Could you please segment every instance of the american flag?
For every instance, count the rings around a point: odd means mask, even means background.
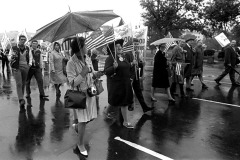
[[[100,29],[96,31],[95,31],[88,37],[87,38],[85,43],[86,45],[88,50],[90,50],[94,48],[97,48],[104,42],[105,38],[101,30]]]
[[[167,43],[166,46],[165,51],[164,49],[165,54],[168,50],[170,46],[174,44],[175,45],[177,45],[176,42],[169,42],[171,43]],[[165,37],[168,38],[173,38],[172,34],[169,32],[168,31],[168,35]]]
[[[182,65],[181,63],[176,63],[176,68],[175,72],[176,70],[176,75],[181,75],[181,71]]]

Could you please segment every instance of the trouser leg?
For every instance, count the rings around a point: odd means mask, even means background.
[[[13,70],[13,75],[16,82],[16,87],[18,98],[19,100],[23,99],[22,86],[22,77],[21,72],[18,68],[17,70]]]
[[[235,71],[232,69],[230,69],[229,74],[230,79],[232,83],[232,84],[236,83],[235,76]]]
[[[230,72],[231,68],[229,67],[225,67],[225,70],[214,80],[219,81],[220,81]]]
[[[38,69],[36,69],[34,75],[38,85],[40,95],[45,95],[45,93],[43,87],[43,78],[42,73],[40,68]]]
[[[32,77],[34,74],[35,70],[30,68],[27,76],[26,83],[26,94],[28,95],[32,94],[31,93],[30,85]]]
[[[21,72],[22,80],[22,93],[24,97],[24,95],[25,87],[28,73],[29,69],[29,67],[27,66],[25,67],[21,67],[19,68]]]
[[[146,103],[145,102],[142,92],[140,85],[140,82],[138,78],[138,80],[134,79],[133,82],[132,86],[135,94],[143,110],[144,111],[148,109],[148,107]]]

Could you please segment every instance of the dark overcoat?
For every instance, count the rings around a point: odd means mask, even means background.
[[[186,65],[184,72],[184,77],[187,78],[191,77],[192,73],[192,69],[194,64],[194,52],[187,44],[183,47],[184,51],[185,49],[186,51],[185,63],[190,63]]]
[[[154,58],[154,65],[153,72],[152,87],[157,88],[168,88],[170,86],[169,81],[167,67],[168,69],[167,60],[165,56],[162,52],[162,51],[159,50],[156,54]]]
[[[108,101],[108,103],[112,106],[127,106],[133,103],[133,93],[131,85],[131,79],[130,81],[131,75],[131,65],[129,61],[123,55],[123,59],[121,62],[119,58],[117,58],[118,67],[115,70],[113,66],[114,60],[112,56],[113,55],[109,55],[106,60],[105,63],[104,71],[105,71],[107,78]]]

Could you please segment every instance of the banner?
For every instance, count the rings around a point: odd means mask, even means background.
[[[5,51],[5,49],[6,49],[9,42],[9,40],[7,36],[6,32],[5,32],[1,40],[1,43],[3,51]]]
[[[124,47],[126,43],[127,44],[131,41],[132,41],[133,34],[131,24],[127,24],[114,28],[114,32],[115,40],[120,39],[124,39],[124,41],[123,45]]]
[[[138,50],[146,50],[147,41],[147,37],[148,27],[146,26],[140,26],[133,29],[133,38],[134,38],[138,39],[139,43],[138,47],[139,46]]]
[[[224,33],[220,33],[220,34],[215,37],[215,38],[217,41],[221,46],[222,47],[228,46],[227,45],[231,42],[229,40]]]

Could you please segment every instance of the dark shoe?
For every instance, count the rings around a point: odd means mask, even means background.
[[[43,99],[49,97],[48,95],[40,95],[40,98]]]
[[[146,109],[143,109],[144,114],[145,113],[149,111],[152,111],[154,108],[147,107]]]
[[[176,102],[175,99],[169,99],[169,103],[174,104]]]
[[[209,87],[207,85],[203,84],[202,87],[202,89],[207,89]]]
[[[88,153],[87,150],[81,152],[79,148],[78,147],[77,145],[73,150],[73,154],[74,153],[78,155],[82,156],[86,158],[88,157]]]
[[[232,86],[236,86],[236,87],[240,86],[240,84],[238,83],[232,83]]]
[[[190,96],[183,94],[185,95],[181,95],[181,98],[188,98]]]
[[[19,99],[20,107],[20,111],[25,111],[25,101],[26,100],[22,99],[20,101]]]
[[[221,85],[220,81],[219,81],[215,79],[214,81],[218,84],[216,85]]]
[[[194,91],[194,90],[190,88],[186,88],[186,91]]]

